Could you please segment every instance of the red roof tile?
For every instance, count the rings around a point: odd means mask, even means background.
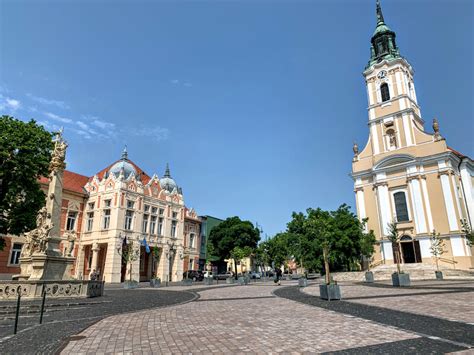
[[[66,170],[65,169],[63,176],[63,189],[66,190],[78,193],[85,194],[85,190],[83,188],[89,180],[89,177],[82,175]],[[38,180],[43,184],[48,185],[49,183],[49,177],[42,177]]]
[[[467,156],[452,148],[448,146],[447,148],[459,157],[462,158],[466,157],[472,160],[469,156]]]

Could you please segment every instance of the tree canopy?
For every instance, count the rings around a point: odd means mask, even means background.
[[[332,270],[336,271],[359,269],[364,246],[364,243],[374,243],[373,233],[364,233],[364,225],[350,209],[348,205],[344,204],[334,211],[326,211],[319,208],[308,208],[305,213],[300,212],[292,214],[292,219],[287,225],[287,231],[279,233],[265,243],[265,249],[268,254],[268,259],[274,262],[276,266],[284,265],[287,260],[292,259],[301,267],[311,271],[321,271],[324,265],[323,251],[326,247],[329,264]],[[367,249],[363,251],[367,253]]]
[[[249,221],[243,221],[238,217],[229,217],[211,230],[208,242],[212,246],[207,250],[212,252],[213,256],[211,259],[223,261],[225,259],[231,258],[232,252],[236,247],[243,248],[248,247],[255,249],[260,238],[260,231]]]
[[[27,123],[5,115],[0,118],[0,233],[17,235],[33,229],[35,225],[37,212],[45,204],[45,195],[41,189],[38,180],[41,176],[48,176],[48,168],[53,147],[52,134],[32,120]]]

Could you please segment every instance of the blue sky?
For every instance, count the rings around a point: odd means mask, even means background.
[[[173,1],[10,1],[0,0],[0,110],[22,119],[34,118],[52,128],[63,125],[69,142],[68,169],[90,176],[118,158],[124,145],[128,145],[129,157],[150,174],[163,175],[166,163],[170,163],[172,175],[183,189],[186,204],[199,212],[223,218],[236,215],[260,224],[269,236],[284,229],[293,211],[302,211],[309,207],[335,208],[344,202],[354,207],[353,183],[350,177],[353,139],[364,147],[368,136],[366,92],[362,72],[369,58],[370,37],[375,27],[375,1]],[[409,1],[382,0],[385,21],[396,33],[400,51],[414,67],[417,96],[429,132],[433,116],[439,118],[441,133],[453,148],[473,157],[473,2],[466,0]]]

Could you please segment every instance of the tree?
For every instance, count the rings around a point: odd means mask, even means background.
[[[133,266],[133,262],[139,259],[140,253],[140,249],[139,247],[135,247],[134,242],[133,240],[124,240],[124,241],[121,248],[119,247],[118,251],[126,265],[129,265],[129,282],[133,282],[132,277]]]
[[[433,228],[433,231],[430,237],[431,244],[430,249],[432,254],[435,258],[437,269],[438,272],[439,270],[439,259],[445,252],[445,246],[444,242],[440,237],[440,233],[436,233],[436,232]]]
[[[53,147],[52,134],[32,120],[27,123],[5,115],[0,118],[0,234],[9,234],[18,235],[35,228],[37,212],[45,205],[45,195],[41,189],[38,180],[41,176],[48,176],[48,169]]]
[[[242,247],[237,246],[231,251],[230,255],[233,260],[234,264],[235,277],[236,276],[237,278],[237,264],[243,260],[244,258],[248,257],[252,254],[253,250],[252,248],[248,246]]]
[[[372,256],[375,251],[376,238],[373,230],[368,231],[370,232],[365,232],[362,234],[362,238],[360,239],[360,243],[361,255],[366,258],[368,259],[368,271],[370,271],[370,265],[372,257]],[[364,226],[366,225],[368,218],[367,218],[362,221]]]
[[[392,246],[394,245],[396,246],[395,251],[395,259],[397,266],[397,273],[401,273],[400,262],[400,255],[401,255],[400,251],[400,247],[399,234],[396,222],[392,221],[391,223],[388,223],[389,233],[387,237],[392,242]]]
[[[212,245],[212,254],[220,261],[231,258],[231,253],[235,247],[245,248],[246,246],[255,249],[260,238],[260,231],[249,221],[243,221],[238,217],[230,217],[211,229],[208,242]]]
[[[466,244],[470,247],[472,247],[474,244],[474,232],[466,219],[462,219],[461,222],[462,227],[461,229],[466,239]]]

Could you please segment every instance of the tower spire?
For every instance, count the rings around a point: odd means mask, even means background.
[[[121,156],[122,160],[127,160],[128,158],[128,156],[127,145],[125,145]]]
[[[377,25],[384,23],[384,19],[381,7],[380,2],[379,0],[376,0],[376,11],[377,21]]]
[[[167,162],[166,167],[166,168],[165,172],[164,177],[168,177],[169,179],[171,177],[170,172],[169,165]]]

